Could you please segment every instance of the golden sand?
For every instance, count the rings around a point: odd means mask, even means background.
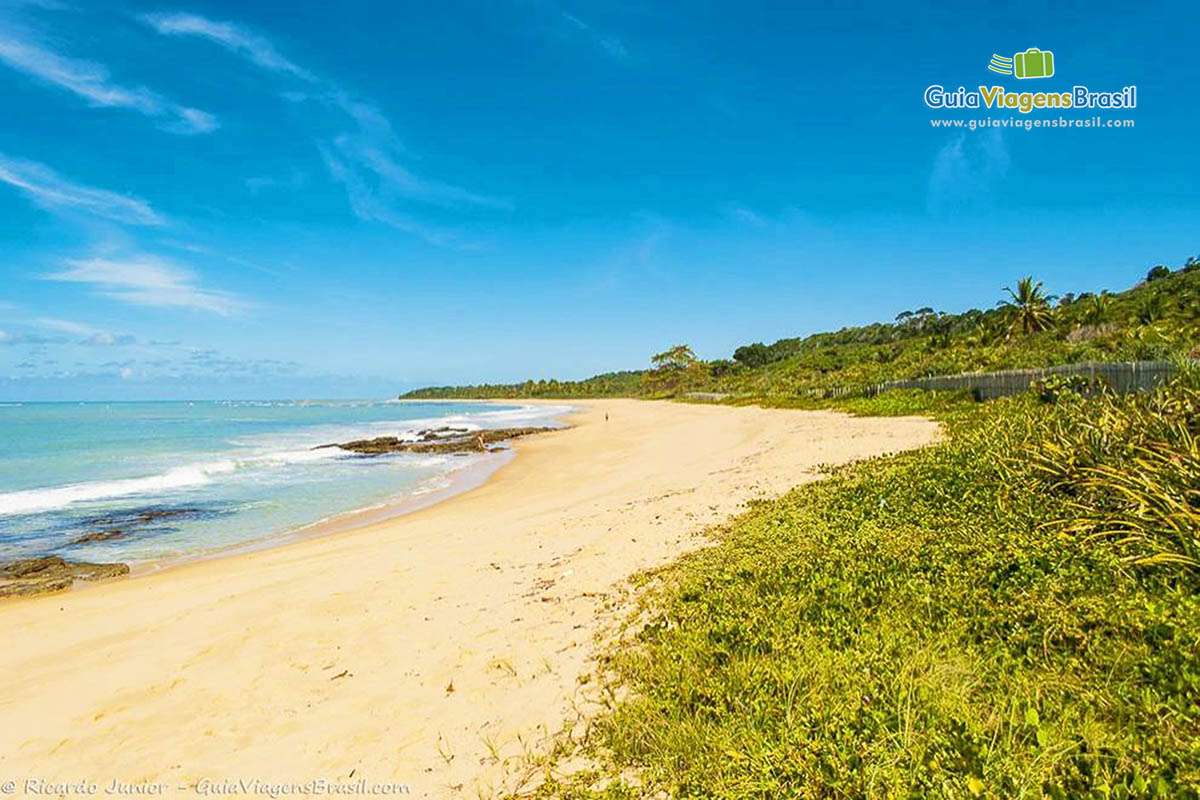
[[[394,781],[411,786],[411,797],[487,797],[506,784],[574,714],[579,675],[588,670],[596,633],[613,618],[604,601],[626,576],[704,544],[703,529],[741,510],[748,499],[775,496],[817,475],[816,467],[927,444],[938,436],[936,424],[920,418],[854,418],[834,413],[608,400],[579,402],[570,429],[517,442],[517,458],[476,489],[415,513],[343,532],[101,584],[78,591],[0,603],[0,779],[95,780],[102,794],[111,782],[163,781],[168,796],[193,793],[197,781]]]

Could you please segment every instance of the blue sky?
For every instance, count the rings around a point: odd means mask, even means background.
[[[510,0],[491,3],[131,3],[0,0],[0,399],[383,396],[421,384],[573,377],[645,365],[651,352],[687,341],[704,357],[728,356],[737,345],[883,319],[919,305],[952,311],[992,304],[1006,283],[1032,272],[1054,292],[1125,288],[1156,263],[1176,265],[1200,251],[1199,62],[1184,34],[1200,27],[1195,3],[1128,4],[896,4],[677,3]],[[1135,121],[1134,129],[934,130],[931,118],[1019,117],[1012,111],[932,111],[922,101],[927,85],[1000,85],[1012,91],[1138,88],[1138,108],[1101,114]],[[1055,52],[1055,78],[1023,82],[987,72],[988,59],[1030,47]]]

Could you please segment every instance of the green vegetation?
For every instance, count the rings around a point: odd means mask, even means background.
[[[894,322],[873,324],[778,341],[770,345],[754,343],[737,348],[730,360],[698,361],[685,344],[666,351],[650,370],[610,373],[579,381],[531,381],[515,384],[418,389],[404,396],[414,398],[642,396],[659,397],[695,392],[719,392],[779,405],[796,396],[825,395],[840,391],[852,394],[886,381],[973,371],[1039,367],[1080,362],[1170,358],[1188,353],[1200,343],[1200,262],[1191,257],[1178,271],[1154,267],[1144,282],[1121,293],[1046,295],[1040,282],[1029,276],[1018,281],[994,308],[946,315],[929,307],[899,313]]]
[[[1048,330],[1053,324],[1054,318],[1050,305],[1049,299],[1042,290],[1042,281],[1035,282],[1031,276],[1023,278],[1018,282],[1016,291],[1005,286],[1005,290],[1012,298],[1001,302],[1001,307],[1008,311],[1012,320],[1011,329],[1027,335]]]
[[[647,578],[643,609],[630,636],[614,647],[600,669],[615,699],[581,747],[593,767],[543,784],[540,796],[722,798],[938,797],[1171,798],[1200,796],[1200,466],[1200,376],[1186,366],[1170,386],[1143,395],[1085,397],[1066,381],[1053,382],[1025,395],[981,404],[946,404],[949,441],[920,451],[863,462],[755,508],[729,525],[717,544]]]
[[[994,308],[947,315],[928,307],[900,313],[894,321],[739,347],[731,360],[702,362],[683,344],[654,356],[652,369],[571,382],[424,390],[409,396],[681,396],[691,392],[725,392],[732,403],[804,408],[831,406],[861,414],[933,414],[946,423],[947,441],[920,451],[863,461],[752,509],[718,533],[719,543],[642,579],[639,615],[598,667],[610,703],[582,742],[563,741],[535,795],[570,798],[919,798],[1200,798],[1200,377],[1194,360],[1200,352],[1200,262],[1193,258],[1176,272],[1157,265],[1129,291],[1051,297],[1033,276],[1020,279]],[[1149,393],[1118,396],[1080,376],[1049,376],[1020,396],[978,404],[963,392],[865,391],[883,382],[929,375],[1135,359],[1178,359],[1174,381]],[[553,769],[581,754],[588,768],[564,775]]]
[[[658,395],[673,395],[698,385],[704,385],[709,379],[709,367],[699,359],[688,345],[677,345],[651,357],[653,368],[642,376],[642,387],[647,393]]]
[[[920,415],[940,417],[954,411],[966,410],[976,402],[970,391],[928,391],[916,389],[896,389],[870,396],[854,395],[824,398],[808,395],[793,396],[776,395],[766,398],[737,398],[731,404],[742,405],[756,405],[775,408],[817,409],[833,409],[859,416],[893,416]]]
[[[820,394],[839,389],[855,392],[886,381],[965,372],[1040,367],[1081,362],[1171,358],[1190,353],[1200,342],[1200,270],[1193,259],[1184,268],[1117,294],[1066,294],[1053,304],[1033,278],[1022,279],[997,308],[944,315],[927,308],[899,314],[895,323],[883,323],[741,348],[733,354],[741,368],[712,383],[718,390],[765,400],[790,395]]]
[[[642,371],[623,371],[603,374],[579,381],[530,380],[517,384],[482,384],[466,386],[451,386],[423,388],[409,392],[400,397],[407,399],[505,398],[560,398],[616,396],[636,396],[642,394]]]

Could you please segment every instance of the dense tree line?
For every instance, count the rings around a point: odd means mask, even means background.
[[[965,371],[1046,366],[1060,363],[1169,357],[1190,353],[1200,340],[1200,260],[1192,256],[1177,270],[1155,265],[1137,285],[1125,291],[1048,294],[1041,281],[1029,275],[1002,289],[1003,294],[993,307],[948,314],[928,306],[899,312],[894,320],[778,340],[770,345],[757,341],[737,348],[730,359],[702,361],[683,343],[653,356],[649,369],[607,373],[580,381],[530,380],[520,383],[419,389],[404,396],[413,398],[643,396],[669,396],[695,391],[715,391],[754,396],[801,393],[867,385],[883,381]]]

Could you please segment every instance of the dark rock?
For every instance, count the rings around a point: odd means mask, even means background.
[[[438,428],[419,432],[418,437],[419,441],[434,441],[440,439],[445,438],[449,435],[462,435],[471,432],[466,428],[459,428],[445,426]]]
[[[71,544],[75,545],[101,541],[106,541],[123,538],[127,536],[126,532],[118,528],[85,534],[72,540]]]
[[[62,570],[66,564],[65,560],[57,556],[48,556],[19,561],[10,563],[0,568],[0,578],[21,578],[43,574],[51,574]]]
[[[558,429],[547,427],[531,427],[488,429],[472,431],[462,428],[443,427],[436,429],[418,431],[415,441],[393,437],[384,437],[323,445],[313,449],[335,447],[362,455],[378,455],[401,452],[422,453],[455,453],[488,452],[492,445],[529,435],[553,431]]]
[[[187,506],[151,506],[85,518],[80,522],[85,525],[100,527],[119,527],[143,525],[156,522],[184,517],[188,518],[206,516],[212,513],[210,509]]]
[[[129,567],[122,563],[103,564],[68,561],[58,556],[46,556],[16,561],[0,566],[0,597],[31,595],[57,591],[67,588],[76,580],[100,580],[124,575],[129,572]]]

